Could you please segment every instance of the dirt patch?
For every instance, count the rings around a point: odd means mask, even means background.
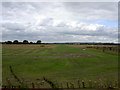
[[[71,57],[97,57],[95,55],[91,55],[86,53],[66,53],[62,54],[62,56]]]

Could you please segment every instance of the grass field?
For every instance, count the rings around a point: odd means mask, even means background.
[[[2,49],[2,60],[3,80],[3,84],[6,84],[6,78],[12,78],[9,68],[10,64],[13,68],[13,69],[17,76],[26,80],[34,81],[39,78],[41,78],[44,76],[51,80],[54,80],[58,82],[63,82],[67,81],[74,82],[79,79],[79,80],[83,80],[87,81],[90,80],[94,80],[99,81],[97,80],[102,79],[106,81],[110,80],[113,81],[118,80],[118,56],[116,52],[116,54],[112,54],[104,52],[101,51],[103,50],[99,50],[91,48],[86,48],[86,46],[82,45],[53,45],[55,44],[47,45],[9,45],[3,44]]]

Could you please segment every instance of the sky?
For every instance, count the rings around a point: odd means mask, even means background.
[[[3,10],[2,11],[0,15],[0,23],[2,31],[2,41],[5,41],[12,40],[10,41],[17,40],[21,41],[26,40],[35,42],[38,40],[40,40],[45,43],[64,42],[114,42],[114,43],[118,42],[118,3],[116,2],[1,2],[0,10],[1,9]]]

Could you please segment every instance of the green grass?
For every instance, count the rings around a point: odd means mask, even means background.
[[[6,77],[11,78],[11,74],[9,68],[10,64],[13,67],[14,71],[19,77],[24,78],[28,80],[34,81],[37,78],[41,78],[44,76],[52,80],[56,80],[59,82],[63,82],[67,80],[73,82],[79,80],[77,79],[83,80],[83,79],[87,81],[88,80],[98,80],[101,78],[103,78],[107,80],[117,80],[118,66],[118,58],[117,54],[115,55],[107,53],[102,52],[101,50],[91,49],[86,48],[86,50],[83,50],[83,49],[79,47],[77,48],[64,45],[49,45],[44,47],[40,47],[40,45],[12,45],[3,45],[3,49],[2,54],[5,55],[12,55],[37,56],[60,56],[65,54],[66,53],[86,53],[91,55],[95,55],[95,57],[77,57],[79,58],[73,57],[60,57],[56,58],[42,57],[4,57],[4,55],[2,59],[3,73],[3,82],[5,85],[6,81]]]

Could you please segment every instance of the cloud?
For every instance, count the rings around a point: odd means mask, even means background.
[[[3,41],[8,40],[12,40],[17,39],[23,41],[21,40],[27,39],[31,41],[35,41],[39,39],[40,39],[44,42],[60,42],[75,41],[79,42],[80,41],[85,42],[89,41],[96,42],[117,42],[118,38],[118,31],[116,26],[117,22],[117,16],[118,18],[117,11],[117,3],[112,2],[112,3],[106,2],[108,3],[96,3],[70,2],[65,2],[61,3],[57,2],[52,3],[48,2],[21,2],[6,2],[2,3],[2,20],[0,24],[2,24],[2,33]],[[114,21],[115,23],[116,21],[115,25],[112,25]],[[102,22],[100,23],[97,22]]]
[[[2,22],[2,27],[6,28],[7,29],[12,31],[15,30],[13,31],[25,30],[27,27],[24,25],[20,23],[14,22],[4,22],[3,24]]]
[[[76,18],[77,16],[77,20],[78,19],[93,20],[91,21],[96,20],[115,20],[115,21],[117,20],[117,16],[116,16],[118,12],[117,13],[118,9],[118,4],[116,3],[110,2],[112,3],[106,2],[98,2],[100,3],[96,2],[92,3],[94,2],[83,2],[81,3],[75,2],[73,3],[63,3],[65,4],[66,10],[70,11]]]

